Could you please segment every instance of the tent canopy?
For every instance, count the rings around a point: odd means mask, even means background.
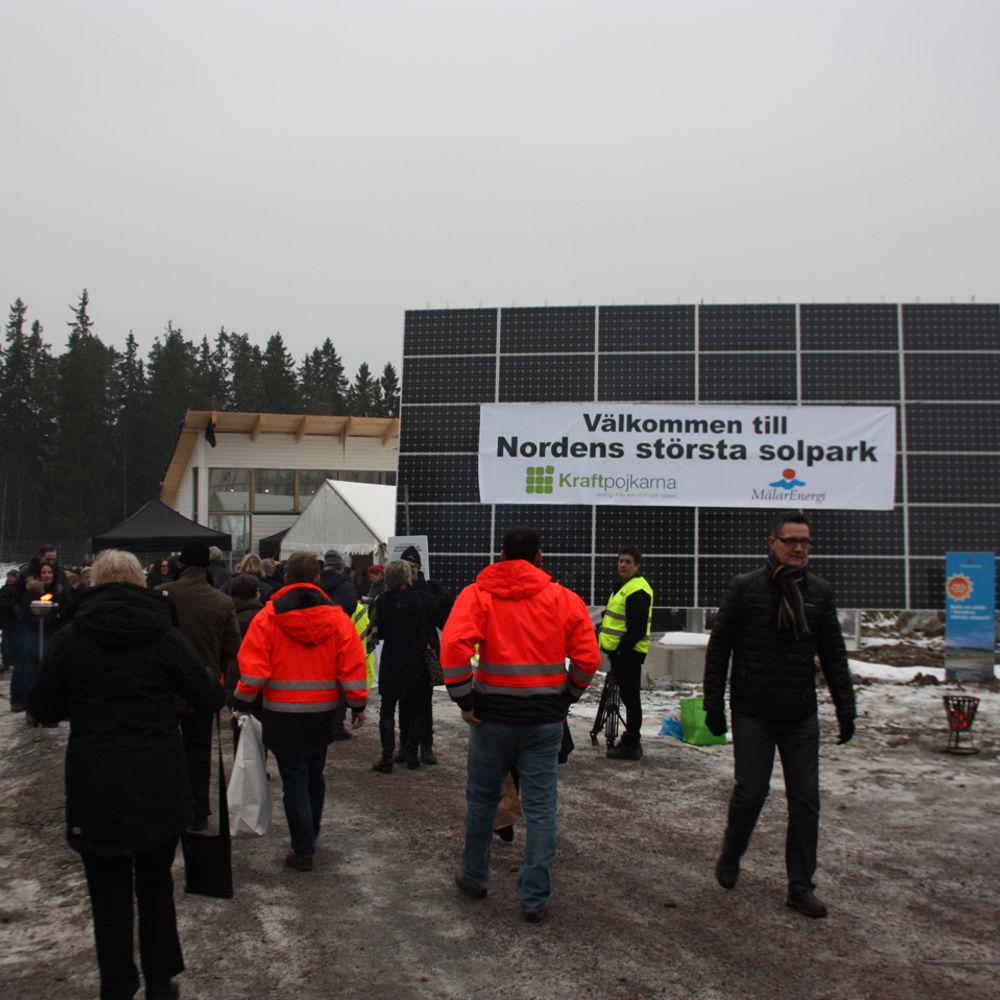
[[[280,556],[283,560],[296,551],[309,551],[321,555],[332,547],[346,556],[371,554],[376,560],[384,557],[388,537],[394,533],[396,487],[329,479],[324,482],[301,515],[288,530],[281,542]]]
[[[91,539],[91,551],[95,552],[110,548],[145,551],[180,550],[188,542],[197,540],[226,551],[232,548],[231,535],[208,528],[183,516],[157,499],[149,501],[134,514],[107,532]]]

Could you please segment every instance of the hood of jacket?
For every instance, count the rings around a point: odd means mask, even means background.
[[[515,559],[496,562],[484,568],[476,577],[476,585],[494,596],[509,600],[526,600],[534,597],[551,582],[551,576],[539,567],[523,559]]]
[[[72,621],[75,626],[104,646],[120,648],[147,643],[173,628],[171,607],[162,592],[152,591],[123,582],[113,582],[87,589],[81,597]]]
[[[272,613],[275,623],[289,638],[308,646],[319,644],[331,638],[336,631],[338,616],[342,616],[349,622],[341,608],[332,602],[322,589],[310,583],[297,583],[286,586],[277,592],[261,614]]]

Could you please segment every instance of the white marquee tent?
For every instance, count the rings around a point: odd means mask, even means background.
[[[321,556],[329,549],[336,549],[346,557],[353,555],[371,555],[376,563],[385,560],[387,538],[394,534],[395,522],[396,487],[328,479],[286,533],[280,544],[280,558],[285,559],[296,550],[314,552]]]

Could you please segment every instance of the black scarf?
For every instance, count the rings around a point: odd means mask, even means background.
[[[773,550],[768,555],[768,561],[771,568],[771,579],[782,588],[778,607],[777,624],[778,629],[793,629],[796,638],[811,634],[806,617],[801,588],[806,578],[805,567],[787,567],[783,565]]]

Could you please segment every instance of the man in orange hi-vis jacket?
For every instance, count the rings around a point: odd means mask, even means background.
[[[443,630],[440,656],[447,688],[469,726],[464,852],[456,884],[465,895],[481,900],[487,893],[494,822],[506,774],[517,768],[526,825],[525,859],[517,882],[523,918],[532,923],[543,919],[551,891],[551,865],[555,852],[558,755],[568,708],[587,689],[601,659],[587,607],[578,595],[554,582],[539,566],[542,558],[537,530],[521,525],[505,533],[501,561],[485,568],[458,596]],[[470,663],[478,651],[478,664]]]
[[[234,693],[234,708],[245,702],[248,709],[262,689],[262,723],[264,744],[275,754],[283,786],[283,801],[291,838],[291,849],[285,864],[298,871],[311,871],[325,796],[324,768],[340,691],[352,712],[352,729],[364,724],[367,695],[366,655],[352,619],[319,588],[320,566],[315,554],[297,551],[288,559],[284,586],[251,621],[238,655],[241,676]]]

